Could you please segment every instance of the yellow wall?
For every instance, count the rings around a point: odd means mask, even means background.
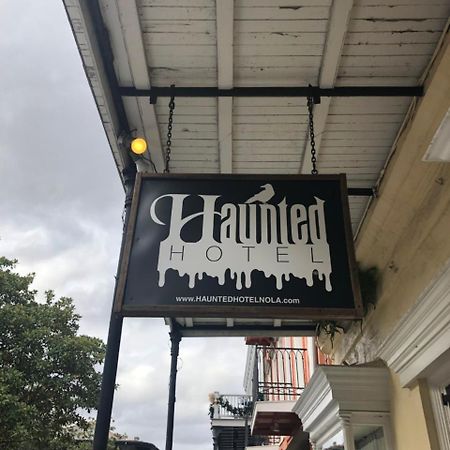
[[[392,404],[391,408],[392,425],[394,429],[394,435],[397,447],[396,450],[432,450],[429,440],[421,398],[419,386],[417,385],[410,389],[401,388],[397,375],[393,374],[391,378],[391,396]]]
[[[379,188],[379,197],[372,202],[356,242],[356,255],[359,262],[365,267],[376,266],[380,271],[382,283],[380,288],[376,309],[368,314],[362,325],[354,324],[346,334],[336,339],[334,349],[334,363],[363,363],[376,359],[379,346],[392,332],[398,322],[437,275],[440,270],[450,258],[450,164],[422,161],[431,139],[450,106],[450,40],[447,35],[425,82],[426,94],[417,103],[399,138]],[[419,386],[408,389],[400,387],[396,374],[392,374],[392,416],[398,450],[431,449]]]

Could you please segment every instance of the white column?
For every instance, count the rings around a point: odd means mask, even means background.
[[[213,415],[214,419],[220,419],[220,406],[216,401],[213,405],[214,412]],[[217,399],[220,397],[220,393],[217,391],[215,391],[214,394],[215,399]]]
[[[308,337],[307,340],[308,362],[310,372],[310,376],[312,376],[316,368],[318,363],[317,360],[317,350],[316,346],[315,339],[314,337]]]
[[[343,413],[345,414],[340,413],[339,415],[344,437],[344,446],[345,450],[356,450],[355,447],[352,428],[351,423],[351,414],[349,413],[347,414]]]

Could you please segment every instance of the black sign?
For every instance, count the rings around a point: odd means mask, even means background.
[[[224,175],[210,176],[141,175],[137,178],[120,279],[114,309],[126,315],[138,316],[291,318],[296,319],[352,318],[362,315],[349,219],[345,176],[228,176]]]

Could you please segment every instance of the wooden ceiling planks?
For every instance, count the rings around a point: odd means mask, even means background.
[[[318,163],[319,173],[330,173],[343,172],[347,174],[348,185],[356,187],[375,186],[410,103],[410,98],[388,97],[382,97],[362,98],[332,98],[326,128],[323,136],[320,157]],[[355,233],[367,205],[367,200],[356,197],[350,197],[349,201],[352,227]]]
[[[234,0],[216,0],[217,51],[218,85],[219,89],[231,89],[234,84],[234,60],[233,53],[234,31]],[[231,97],[220,97],[217,101],[218,131],[218,138],[220,165],[220,172],[227,174],[232,173],[233,143],[233,103],[234,99]]]
[[[298,167],[301,161],[305,140],[307,121],[306,101],[302,98],[243,98],[235,98],[233,136],[234,146],[233,171],[237,173],[264,173],[293,174],[298,172]]]
[[[321,87],[383,85],[416,86],[428,66],[450,14],[449,0],[234,0],[232,36],[222,36],[223,46],[218,31],[221,19],[216,7],[218,0],[98,0],[112,46],[115,71],[121,85],[141,87],[156,86],[223,86],[221,75],[231,64],[232,86],[304,86],[310,83]],[[226,128],[218,122],[218,100],[214,98],[177,98],[174,120],[171,171],[175,173],[219,173],[224,167],[220,160],[219,146],[220,136],[227,136],[231,168],[235,173],[260,174],[297,174],[301,169],[308,173],[307,112],[305,98],[233,98],[226,114]],[[315,111],[317,140],[320,144],[318,158],[319,173],[346,173],[349,187],[369,188],[376,184],[410,104],[411,98],[348,98],[323,99]],[[84,21],[85,0],[64,0],[87,73],[118,168],[122,169],[126,158],[117,141],[120,125],[95,40],[99,38],[93,31],[89,20]],[[153,152],[158,129],[161,137],[161,147],[165,148],[168,118],[168,98],[159,98],[156,106],[149,105],[146,99],[123,99],[130,128],[145,129]],[[225,319],[193,318],[176,320],[186,327],[185,335],[205,334],[193,327],[217,325],[223,329],[209,332],[213,335],[243,333],[235,327],[274,326],[273,320],[235,319],[233,328],[222,331],[229,323]],[[369,203],[368,197],[349,197],[352,230],[356,233]],[[135,30],[128,30],[127,7],[135,10],[142,38],[136,39]],[[303,336],[302,322],[283,320],[283,326],[297,327],[289,333]],[[218,48],[226,48],[228,60],[218,57]],[[110,16],[120,2],[122,14]],[[349,24],[343,9],[351,14]],[[136,52],[136,46],[142,46],[143,51]]]
[[[177,98],[174,116],[171,161],[171,172],[178,173],[188,172],[193,173],[219,173],[217,100],[213,98]],[[156,110],[164,148],[165,148],[169,108],[167,98],[160,98],[157,103]]]
[[[268,1],[260,0],[252,2],[245,0],[235,0],[235,43],[234,48],[235,86],[288,85],[302,85],[316,82],[319,73],[322,51],[325,40],[327,23],[331,1],[327,0],[309,1]]]
[[[152,82],[156,85],[166,86],[173,84],[180,86],[198,85],[211,86],[217,86],[216,14],[215,0],[198,0],[167,1],[140,0],[138,3],[139,7],[141,27],[149,65]]]
[[[417,85],[430,61],[450,14],[449,0],[317,0],[227,0],[234,5],[231,22],[226,8],[218,15],[217,0],[133,0],[142,37],[138,41],[133,30],[127,30],[127,13],[110,15],[118,0],[100,0],[103,16],[111,39],[116,73],[121,85],[145,86],[150,83],[155,86],[168,86],[173,83],[179,86],[280,86],[318,84],[322,87],[384,85],[412,86]],[[175,110],[171,168],[175,172],[218,173],[230,169],[238,173],[265,173],[270,174],[308,172],[307,114],[305,98],[234,98],[219,114],[217,98],[177,98]],[[409,106],[411,98],[324,98],[315,111],[320,173],[347,172],[350,187],[370,187],[375,184]],[[146,99],[124,101],[131,128],[146,128],[151,135],[160,129],[161,147],[165,146],[168,117],[168,98],[159,98],[157,106],[149,108]],[[82,23],[72,13],[74,29],[85,65],[91,67],[89,46],[83,41]],[[352,196],[350,203],[353,227],[357,226],[368,200]],[[106,128],[111,127],[103,91],[93,82],[93,91]],[[145,59],[148,67],[146,80],[141,66]],[[134,50],[139,43],[144,50],[144,57]],[[121,2],[119,7],[126,10],[128,2]],[[110,142],[118,132],[110,131]],[[219,141],[226,142],[219,153]],[[223,73],[228,73],[227,82],[223,81]],[[116,144],[112,142],[112,147],[117,154]]]
[[[166,86],[173,84],[180,86],[217,86],[217,60],[216,9],[214,0],[179,0],[175,1],[139,0],[139,7],[142,32],[152,81],[155,85]],[[175,173],[219,173],[218,121],[217,116],[217,100],[209,98],[200,99],[178,98],[176,102],[173,129],[171,171]],[[158,124],[164,147],[166,143],[168,116],[168,99],[160,98],[156,108]]]
[[[338,76],[338,85],[354,84],[381,85],[389,79],[396,80],[390,84],[414,85],[418,82],[429,62],[450,13],[450,3],[443,0],[357,0],[354,6],[343,51],[343,56]]]

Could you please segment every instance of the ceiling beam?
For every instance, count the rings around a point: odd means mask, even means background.
[[[143,41],[136,0],[131,0],[126,2],[118,0],[114,0],[118,17],[120,28],[115,27],[111,28],[112,32],[120,30],[123,38],[123,43],[127,54],[122,56],[123,61],[117,61],[119,74],[122,67],[129,65],[129,69],[132,83],[136,89],[151,89],[151,83],[148,69],[148,65]],[[138,134],[143,133],[149,144],[149,155],[159,171],[162,172],[164,167],[164,160],[159,128],[154,105],[151,105],[148,98],[137,98],[126,101],[125,105],[131,128],[136,128]],[[153,170],[149,163],[145,169],[151,171]],[[107,8],[110,10],[114,13],[114,8]]]
[[[195,98],[218,97],[304,97],[312,96],[315,97],[406,97],[423,96],[424,92],[423,86],[384,86],[345,86],[326,88],[322,88],[315,86],[282,86],[248,87],[235,87],[228,89],[223,89],[216,87],[169,87],[155,86],[150,89],[138,89],[128,86],[120,86],[119,93],[124,97],[151,97],[155,100],[159,97],[188,97]]]
[[[319,80],[319,87],[326,89],[333,88],[337,77],[343,47],[353,5],[353,0],[334,0],[331,9],[325,46],[322,59]],[[316,158],[318,159],[322,137],[325,130],[331,99],[330,97],[321,98],[321,103],[314,106],[314,122],[315,140]],[[311,148],[308,130],[308,137],[303,156],[300,173],[310,173],[312,169],[312,164],[310,156]]]
[[[233,32],[234,10],[234,0],[216,0],[217,49],[218,85],[219,89],[231,89],[233,86]],[[218,97],[218,139],[220,163],[220,173],[232,173],[232,166],[233,142],[232,129],[233,97]]]

